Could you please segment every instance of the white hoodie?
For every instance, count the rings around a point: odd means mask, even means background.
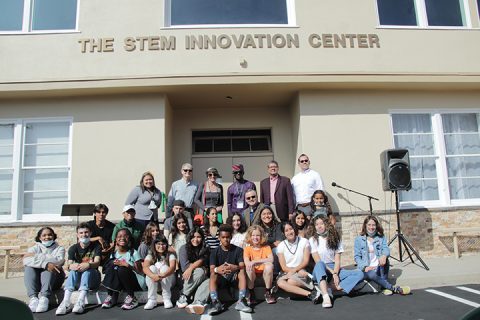
[[[27,251],[29,253],[34,253],[34,256],[24,257],[23,262],[24,266],[27,266],[35,268],[40,268],[45,269],[48,263],[52,263],[56,265],[62,266],[65,262],[65,247],[61,246],[56,242],[49,247],[47,247],[40,243],[36,243],[34,246],[30,247]]]

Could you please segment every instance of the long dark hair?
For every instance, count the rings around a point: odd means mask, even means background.
[[[321,215],[317,215],[319,216],[314,217],[308,229],[308,238],[313,237],[314,241],[318,242],[320,236],[317,232],[315,226],[317,220],[321,219],[324,223],[327,234],[326,240],[327,244],[327,248],[333,250],[337,250],[339,247],[341,241],[341,237],[334,225],[332,225],[330,221],[327,217]]]
[[[209,207],[205,210],[206,214],[204,218],[204,223],[203,225],[205,229],[205,234],[207,235],[211,235],[209,234],[210,222],[209,215],[213,208],[215,210],[217,209],[214,207]],[[215,226],[219,227],[218,218],[218,211],[217,214],[217,218],[215,221]]]
[[[262,208],[259,214],[258,226],[259,224],[263,229],[269,228],[274,228],[277,223],[276,219],[276,215],[271,207],[267,206],[263,207],[265,208]],[[266,210],[269,210],[272,214],[272,227],[265,225],[261,218],[262,213]]]
[[[324,204],[327,210],[327,216],[329,216],[333,214],[333,211],[329,202],[329,199],[326,193],[322,190],[316,190],[312,195],[311,197],[310,206],[312,210],[312,212],[315,212],[316,210],[314,198],[316,194],[322,194],[324,198]]]
[[[184,213],[178,213],[178,214],[174,216],[172,223],[171,229],[171,233],[170,231],[172,241],[174,241],[175,237],[180,233],[180,231],[177,226],[178,221],[182,219],[183,219],[186,225],[185,234],[188,234],[190,231],[190,229],[187,218]]]
[[[375,222],[376,226],[376,231],[378,236],[383,237],[384,235],[384,230],[378,219],[374,216],[372,215],[368,215],[364,220],[360,234],[363,236],[367,235],[367,230],[366,226],[369,220],[373,220]]]
[[[240,233],[245,233],[247,229],[247,226],[243,217],[241,213],[236,212],[227,218],[227,219],[226,223],[232,226],[233,229],[233,218],[234,216],[238,216],[240,220],[240,228],[236,231]],[[234,231],[235,233],[235,228]]]
[[[168,248],[168,240],[163,236],[161,236],[153,241],[150,247],[150,253],[156,262],[162,260],[162,258],[169,267],[170,265],[170,259],[168,258],[170,254]],[[165,250],[162,254],[156,251],[156,244],[160,242],[165,243],[166,244],[165,249]]]
[[[208,251],[208,249],[205,245],[205,235],[203,231],[200,227],[196,226],[194,226],[192,230],[188,233],[185,246],[187,254],[187,258],[190,263],[193,263],[198,260],[207,255]],[[200,245],[196,247],[192,245],[191,241],[195,234],[196,233],[200,234],[202,241]]]
[[[295,210],[294,214],[291,220],[291,221],[295,226],[297,229],[298,230],[307,230],[309,224],[309,220],[308,220],[306,215],[303,211],[297,210]],[[297,225],[296,220],[296,219],[299,215],[303,215],[304,217],[304,222],[303,226],[301,226]]]
[[[152,230],[155,226],[158,230],[160,230],[158,225],[156,222],[152,221],[148,223],[144,231],[142,238],[142,242],[144,242],[149,247],[154,239],[152,236]]]

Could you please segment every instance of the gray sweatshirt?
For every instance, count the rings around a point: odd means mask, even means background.
[[[25,257],[23,260],[23,265],[35,268],[40,268],[45,269],[48,263],[52,263],[59,266],[63,266],[65,262],[65,249],[62,245],[61,247],[56,241],[53,245],[47,248],[42,243],[36,243],[33,247],[28,248],[27,252],[36,254],[33,256]]]

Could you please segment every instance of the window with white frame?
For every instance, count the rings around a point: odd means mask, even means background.
[[[294,0],[231,0],[227,1],[221,0],[166,0],[166,25],[174,27],[189,26],[208,26],[231,25],[295,25],[294,12]]]
[[[18,120],[16,121],[0,123],[0,218],[11,220],[23,220],[27,219],[38,220],[41,216],[50,214],[59,215],[63,204],[69,202],[70,147],[71,120],[50,121],[42,120]]]
[[[0,32],[32,32],[53,31],[76,30],[77,26],[77,22],[78,0],[0,0]]]
[[[470,27],[470,22],[468,18],[469,0],[377,0],[377,7],[380,25],[385,26],[408,26],[431,27]]]
[[[410,165],[412,180],[412,189],[408,191],[400,191],[400,202],[420,203],[436,205],[453,205],[472,204],[480,202],[480,114],[472,112],[465,113],[438,113],[392,114],[392,121],[395,147],[408,149],[410,156]]]

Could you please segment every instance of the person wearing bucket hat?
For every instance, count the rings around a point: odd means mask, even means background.
[[[227,193],[227,199],[228,215],[231,216],[234,212],[242,213],[246,209],[248,205],[245,201],[245,194],[247,190],[251,189],[256,191],[256,187],[254,183],[244,179],[244,166],[241,164],[233,164],[232,167],[232,172],[234,179],[233,184],[228,188]]]
[[[218,171],[216,167],[211,167],[206,170],[206,175],[207,179],[204,183],[200,185],[197,191],[195,198],[195,203],[199,210],[200,211],[197,216],[199,220],[203,220],[203,214],[206,208],[212,207],[216,208],[218,214],[217,216],[219,224],[223,222],[222,215],[222,211],[224,203],[223,192],[223,188],[221,184],[216,179],[222,178]],[[201,225],[203,221],[199,221]]]

